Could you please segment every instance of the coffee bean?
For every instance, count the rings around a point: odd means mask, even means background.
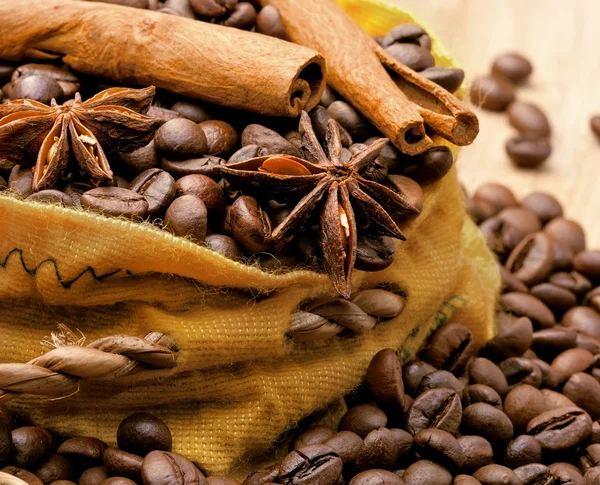
[[[291,452],[281,461],[277,483],[285,485],[307,485],[315,483],[322,485],[332,485],[336,483],[340,476],[342,471],[342,461],[338,455],[332,449],[325,445],[311,445]]]
[[[134,413],[123,420],[120,424],[117,431],[117,442],[120,449],[133,454],[144,456],[155,450],[170,451],[172,447],[172,439],[170,431],[167,425],[162,420],[157,417],[147,413]]]
[[[98,485],[108,478],[108,470],[103,466],[98,466],[89,468],[83,472],[80,476],[78,481],[78,485]]]
[[[268,5],[261,9],[256,18],[256,32],[284,40],[288,39],[280,14],[277,8],[271,5]]]
[[[139,476],[141,469],[143,458],[139,456],[114,448],[106,448],[103,454],[103,459],[104,465],[110,475],[117,476],[130,477],[130,478]]]
[[[523,83],[531,74],[533,70],[533,66],[529,60],[521,54],[516,52],[510,52],[498,56],[494,61],[492,67],[492,73],[503,77],[516,84]]]
[[[430,389],[441,388],[445,388],[452,389],[458,393],[462,393],[464,386],[454,375],[447,371],[443,370],[438,370],[423,377],[419,386],[419,394]]]
[[[568,463],[557,462],[548,466],[552,474],[555,478],[555,483],[561,485],[587,485],[583,477],[578,469],[572,465]]]
[[[578,306],[572,308],[564,314],[561,324],[565,326],[573,329],[578,332],[586,334],[597,339],[600,339],[600,313],[589,307]]]
[[[567,450],[578,446],[587,440],[591,433],[592,421],[588,413],[577,407],[563,407],[550,410],[540,414],[529,422],[527,426],[527,433],[535,437],[538,441],[544,450],[553,451],[553,452]]]
[[[571,249],[574,253],[578,253],[586,249],[585,232],[579,223],[562,217],[552,219],[544,228],[544,231],[554,239],[564,244]]]
[[[470,93],[470,98],[472,103],[484,109],[495,111],[504,111],[515,98],[514,88],[511,84],[502,79],[489,76],[482,76],[474,79],[471,84]]]
[[[465,408],[472,404],[480,402],[486,403],[502,410],[502,400],[499,394],[492,388],[484,384],[473,384],[466,387],[463,392],[462,405]]]
[[[556,327],[541,330],[534,332],[531,348],[539,355],[542,355],[546,358],[552,358],[564,351],[576,347],[576,332],[571,329],[559,326],[554,326]]]
[[[206,154],[214,156],[223,157],[229,155],[233,150],[237,142],[238,136],[237,131],[229,124],[223,121],[215,120],[208,120],[199,124],[200,128],[202,128],[206,137],[208,147]]]
[[[226,164],[225,160],[221,158],[212,156],[207,156],[200,158],[194,158],[181,161],[162,158],[161,163],[161,168],[169,173],[176,178],[181,178],[188,175],[198,174],[210,177],[216,180],[219,176],[219,167]]]
[[[358,112],[349,104],[343,101],[334,101],[327,109],[332,118],[336,120],[341,126],[345,128],[352,137],[363,137],[366,133],[367,123]]]
[[[388,348],[380,351],[373,357],[367,369],[365,379],[365,385],[375,402],[384,410],[390,412],[397,413],[401,411],[404,394],[404,387],[402,379],[402,367],[396,351]]]
[[[137,485],[136,482],[124,477],[111,477],[103,481],[100,485]]]
[[[167,210],[164,219],[165,229],[177,236],[182,237],[189,237],[196,242],[201,242],[205,240],[207,232],[208,220],[208,212],[204,203],[201,199],[193,195],[185,195],[174,200]]]
[[[530,319],[526,317],[522,317],[517,319],[514,323],[487,342],[485,346],[480,351],[480,355],[484,355],[494,361],[498,361],[510,357],[520,356],[531,346],[533,338],[533,326]]]
[[[552,367],[546,361],[539,359],[534,358],[532,361],[540,370],[542,375],[542,387],[552,388],[551,389],[555,388],[559,385],[559,381],[558,376]]]
[[[535,215],[526,209],[518,207],[508,207],[499,212],[496,216],[489,218],[480,225],[480,228],[484,234],[487,243],[490,248],[501,255],[508,252],[512,251],[527,235],[535,233],[541,230],[541,223]]]
[[[487,385],[497,391],[502,399],[508,393],[508,384],[506,378],[501,369],[488,359],[478,357],[473,360],[469,366],[468,371],[471,382],[483,384]]]
[[[528,422],[546,410],[546,403],[543,395],[540,390],[533,386],[528,384],[522,384],[513,388],[507,395],[504,401],[504,411],[513,424],[514,427],[517,432],[523,432],[526,428]]]
[[[282,154],[286,154],[301,157],[302,155],[299,150],[283,137],[276,132],[264,126],[256,124],[249,124],[243,131],[241,137],[241,143],[243,147],[250,145],[258,145],[262,150],[261,155]],[[227,163],[232,163],[231,160]]]
[[[387,177],[392,189],[403,195],[406,201],[415,208],[420,211],[423,209],[423,191],[420,185],[410,178],[400,175],[389,175]]]
[[[587,470],[584,476],[584,479],[587,485],[596,485],[600,484],[600,466],[596,466],[591,468]]]
[[[222,21],[221,24],[230,27],[232,27],[244,30],[252,30],[255,25],[257,15],[255,7],[250,2],[239,2],[235,7],[227,19]]]
[[[43,483],[37,476],[30,472],[17,467],[12,466],[8,466],[0,470],[0,473],[6,474],[15,477],[20,481],[15,483],[14,485],[22,485],[23,483],[27,485],[43,485]],[[6,481],[6,485],[13,485],[12,479],[10,482]],[[4,479],[4,475],[2,478]]]
[[[237,0],[189,0],[190,5],[196,14],[202,17],[213,18],[217,18],[229,15],[233,10],[237,4]]]
[[[549,281],[552,283],[565,288],[578,295],[582,295],[588,292],[592,288],[592,284],[586,277],[575,271],[569,272],[555,272],[549,277]]]
[[[349,430],[364,438],[374,429],[385,427],[387,423],[387,418],[384,412],[376,406],[369,404],[362,404],[349,409],[342,418],[339,425],[339,431]]]
[[[280,463],[276,463],[266,468],[257,470],[248,475],[248,477],[244,480],[243,485],[263,485],[269,483],[274,483],[278,476],[279,472]]]
[[[441,327],[432,335],[424,349],[421,352],[421,358],[436,368],[446,370],[458,375],[464,368],[467,362],[473,355],[475,351],[474,340],[473,335],[469,328],[459,323],[447,323]]]
[[[126,171],[131,174],[136,175],[148,169],[156,167],[159,163],[159,159],[156,152],[154,139],[149,144],[130,153],[123,154],[119,155],[119,159]]]
[[[517,205],[517,200],[512,191],[507,187],[503,185],[495,183],[487,183],[478,187],[471,199],[470,210],[473,217],[479,222],[489,218],[497,214],[502,210],[509,207],[513,207]]]
[[[72,199],[68,195],[63,192],[56,190],[49,189],[47,190],[43,190],[39,192],[34,193],[27,197],[27,200],[40,203],[47,203],[58,204],[67,207],[74,206]]]
[[[177,118],[163,124],[157,131],[154,138],[156,150],[168,158],[184,160],[201,156],[207,152],[208,148],[207,140],[203,129],[197,124],[190,120],[183,118]]]
[[[519,477],[510,469],[501,465],[493,464],[482,467],[473,474],[473,477],[480,481],[482,485],[523,485]]]
[[[250,251],[257,252],[270,250],[271,244],[267,239],[271,234],[271,223],[267,214],[262,209],[254,198],[247,196],[242,196],[235,201],[231,209],[230,220],[233,236],[238,244]]]
[[[326,108],[338,99],[334,90],[328,85],[326,85],[320,101],[321,105]],[[264,10],[266,7],[262,9]]]
[[[454,478],[453,485],[481,485],[481,482],[471,476],[462,474],[458,475]]]
[[[475,434],[483,437],[492,443],[504,443],[509,441],[513,435],[513,425],[507,415],[500,410],[488,404],[479,402],[468,406],[463,412],[463,417],[461,425],[461,430],[463,430],[463,434]]]
[[[413,361],[406,364],[403,368],[403,380],[405,392],[412,396],[416,396],[418,393],[418,387],[422,378],[426,375],[437,370],[433,365],[423,361]],[[434,344],[429,347],[434,349]]]
[[[529,359],[517,357],[511,357],[500,362],[499,366],[505,375],[510,389],[521,384],[529,384],[536,388],[539,388],[542,382],[541,370]]]
[[[550,124],[546,115],[538,106],[532,103],[521,101],[514,101],[508,107],[507,112],[509,123],[518,131],[523,134],[545,137],[551,136],[551,129]]]
[[[463,452],[459,441],[449,433],[439,429],[425,429],[416,434],[414,438],[414,448],[421,458],[433,461],[440,464],[451,472],[455,473],[462,468],[464,460]]]
[[[358,239],[355,266],[358,270],[371,272],[380,271],[388,267],[393,263],[395,256],[395,245],[393,241],[389,236],[371,237],[367,237],[363,236]]]
[[[322,143],[326,143],[326,134],[329,121],[333,118],[329,111],[322,106],[317,106],[310,112],[310,117],[313,128],[317,137]],[[343,147],[348,148],[353,144],[352,138],[348,131],[336,121],[340,134],[341,143]]]
[[[525,196],[521,201],[521,205],[536,215],[544,225],[555,218],[563,217],[563,210],[561,205],[553,195],[542,192],[533,192]]]
[[[143,461],[141,469],[141,476],[144,485],[170,485],[174,483],[181,485],[207,485],[206,479],[200,471],[188,460],[179,454],[170,452],[155,450],[147,454]]]
[[[536,168],[542,164],[550,155],[552,150],[549,140],[547,138],[536,135],[524,134],[510,138],[505,145],[506,153],[515,165],[522,168]]]
[[[596,115],[597,116],[592,116],[590,119],[590,126],[593,133],[599,138],[600,138],[600,116]]]
[[[554,251],[552,239],[543,232],[538,232],[526,236],[515,248],[511,253],[506,263],[507,269],[526,285],[530,286],[543,282],[553,268],[554,264]]]
[[[415,161],[409,164],[403,169],[402,174],[414,180],[423,186],[431,184],[443,178],[448,173],[452,166],[453,162],[453,158],[452,153],[447,146],[434,146],[423,153],[417,156],[410,158]]]
[[[600,286],[588,292],[585,296],[583,303],[584,304],[591,307],[596,311],[600,311]]]
[[[360,453],[363,442],[362,438],[355,433],[354,432],[345,430],[346,431],[341,431],[335,434],[323,443],[331,448],[339,455],[343,462],[344,466],[348,465],[353,466],[355,463]]]
[[[146,114],[151,117],[160,119],[164,122],[170,121],[181,117],[180,114],[174,111],[160,107],[156,106],[151,106]]]
[[[600,251],[593,251],[582,251],[575,255],[573,259],[573,266],[575,270],[587,278],[593,280],[600,278]]]
[[[583,472],[581,473],[586,473],[589,469],[600,465],[600,444],[591,444],[585,448],[585,452],[580,456],[579,465],[579,469]]]
[[[13,96],[17,99],[30,99],[50,106],[53,99],[58,103],[62,103],[64,96],[64,92],[58,82],[50,77],[45,75],[31,75],[33,76],[22,77],[13,83]]]
[[[396,474],[386,470],[372,469],[356,474],[350,481],[348,485],[405,485],[405,482]]]
[[[500,301],[503,308],[507,311],[515,315],[528,317],[532,322],[536,330],[540,329],[553,327],[556,323],[555,318],[551,310],[538,299],[533,296],[523,293],[509,292],[501,296]]]
[[[400,24],[389,31],[385,36],[382,42],[382,47],[386,48],[396,43],[412,43],[423,47],[428,50],[431,50],[432,45],[430,37],[422,27],[416,24],[407,23],[405,24]]]
[[[372,431],[365,437],[356,460],[356,466],[361,470],[376,468],[393,470],[397,464],[405,462],[411,456],[411,447],[413,444],[413,437],[407,432],[401,429],[394,428],[390,429],[386,428],[380,428]]]
[[[419,395],[414,401],[407,415],[406,429],[413,435],[424,429],[431,428],[441,429],[455,435],[457,434],[462,416],[462,408],[460,399],[458,394],[452,390],[443,388],[441,389],[431,389]]]
[[[391,56],[401,63],[413,70],[419,72],[432,67],[435,65],[435,59],[428,49],[416,44],[408,43],[395,43],[384,49],[391,55]]]
[[[311,445],[323,444],[324,443],[335,435],[336,431],[332,428],[324,426],[314,426],[307,429],[294,438],[289,445],[289,451],[296,450]]]
[[[590,375],[582,372],[577,372],[569,377],[563,388],[563,394],[574,402],[578,406],[587,411],[593,420],[600,419],[600,382]]]
[[[523,485],[554,485],[554,478],[548,467],[540,463],[522,465],[521,467],[514,469],[514,472],[521,481]]]
[[[557,355],[552,362],[551,366],[556,373],[560,383],[564,382],[572,375],[578,372],[583,372],[592,366],[594,362],[594,357],[588,350],[577,348],[570,348]]]
[[[143,196],[148,201],[148,215],[151,217],[156,217],[165,211],[175,198],[177,193],[175,181],[169,173],[157,168],[151,168],[138,175],[131,183],[129,189]]]
[[[206,477],[206,479],[208,483],[208,485],[241,485],[241,482],[232,478],[224,476],[209,476],[211,477]]]
[[[426,484],[447,485],[452,485],[452,476],[450,472],[442,466],[429,460],[419,460],[408,467],[403,475],[403,479],[406,485],[422,485]]]
[[[527,435],[520,435],[511,441],[506,447],[504,454],[504,464],[509,468],[513,469],[530,464],[542,462],[542,449],[540,444],[534,437]]]
[[[362,309],[367,314],[380,319],[394,318],[400,314],[404,308],[407,299],[402,295],[393,293],[382,289],[377,288],[375,289],[363,290],[353,294],[351,301]]]
[[[463,456],[463,464],[461,470],[465,473],[473,474],[478,469],[491,463],[493,456],[493,452],[492,447],[487,440],[480,436],[469,435],[465,435],[458,438],[458,442],[461,448]]]
[[[550,283],[542,283],[531,288],[531,295],[537,298],[549,308],[555,315],[559,317],[561,316],[572,307],[577,305],[577,296],[571,291],[563,287]],[[573,333],[573,339],[575,336]]]
[[[12,430],[12,464],[18,468],[33,469],[51,455],[53,445],[53,441],[51,435],[43,428],[31,426],[26,426]]]
[[[544,397],[546,404],[547,410],[550,410],[565,407],[576,407],[575,403],[568,398],[562,394],[548,389],[542,389],[541,392]]]
[[[83,194],[80,199],[82,207],[112,216],[121,216],[129,218],[144,218],[147,214],[149,205],[145,197],[131,190],[115,187],[99,187],[88,191]]]
[[[86,437],[76,437],[65,440],[59,447],[57,453],[75,463],[76,461],[80,468],[89,468],[103,463],[103,454],[107,446],[104,442],[96,438]]]
[[[56,454],[51,456],[40,465],[34,473],[43,481],[44,485],[48,485],[55,480],[70,480],[75,476],[70,461],[60,455]]]
[[[192,121],[199,124],[212,118],[210,114],[202,107],[196,104],[186,101],[177,101],[170,109],[180,114],[182,117]]]
[[[434,66],[421,71],[420,75],[439,85],[451,93],[454,93],[460,87],[464,80],[465,74],[462,69],[454,68],[448,68],[440,66]]]
[[[222,190],[217,183],[208,176],[197,174],[191,174],[178,179],[176,183],[177,193],[179,196],[186,195],[195,195],[203,201],[211,217],[216,217],[221,214],[225,209],[225,197]]]
[[[232,260],[241,260],[242,254],[236,242],[231,237],[219,234],[213,234],[206,237],[205,243],[208,248]]]
[[[8,180],[8,188],[23,197],[27,197],[33,193],[32,183],[33,185],[33,170],[29,167],[24,167],[20,165],[15,165],[11,171]]]

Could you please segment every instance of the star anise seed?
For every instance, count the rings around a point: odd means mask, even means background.
[[[112,173],[107,157],[117,153],[127,153],[148,144],[161,124],[160,120],[145,116],[155,92],[154,86],[145,89],[111,88],[101,92],[83,103],[78,93],[72,103],[58,106],[54,101],[50,106],[32,100],[22,99],[0,105],[0,159],[23,165],[31,165],[35,159],[33,186],[34,191],[53,187],[66,173],[71,158],[75,160],[82,175],[94,186],[112,181]]]
[[[356,260],[357,230],[356,216],[367,222],[369,235],[387,235],[401,240],[405,238],[395,221],[408,215],[418,214],[419,210],[411,205],[402,194],[382,184],[366,179],[360,175],[373,164],[388,140],[381,138],[346,162],[342,162],[342,148],[338,126],[333,120],[329,120],[326,138],[328,157],[316,137],[307,112],[302,112],[299,129],[305,159],[282,154],[255,158],[220,167],[223,176],[232,186],[257,197],[296,202],[294,209],[274,230],[271,237],[275,242],[284,242],[294,237],[318,209],[321,221],[320,244],[324,258],[324,266],[338,294],[350,299],[352,271]]]

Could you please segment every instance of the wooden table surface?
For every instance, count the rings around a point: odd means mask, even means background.
[[[589,247],[600,248],[600,163],[600,142],[595,139],[589,127],[589,119],[592,113],[600,114],[600,0],[390,0],[416,15],[439,37],[463,65],[469,78],[488,72],[493,57],[503,51],[517,49],[529,57],[534,65],[534,73],[529,84],[518,90],[517,98],[538,103],[547,113],[552,123],[553,154],[540,169],[524,170],[512,166],[504,151],[504,144],[514,131],[507,122],[505,115],[476,110],[480,120],[481,132],[473,145],[462,150],[458,162],[461,180],[470,192],[485,181],[496,181],[509,185],[520,197],[535,189],[553,193],[564,204],[566,215],[582,223],[587,231]]]

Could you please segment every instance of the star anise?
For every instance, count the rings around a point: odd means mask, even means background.
[[[366,227],[370,235],[386,235],[402,240],[406,240],[396,222],[400,218],[413,214],[419,214],[419,210],[408,203],[402,194],[382,184],[368,180],[361,175],[375,161],[388,140],[379,139],[345,163],[342,160],[342,147],[337,122],[330,119],[326,135],[327,155],[316,137],[308,113],[302,112],[299,130],[306,160],[288,155],[274,155],[255,158],[221,167],[222,174],[231,185],[258,197],[289,201],[300,199],[291,212],[274,230],[271,236],[274,241],[283,242],[293,238],[316,211],[320,211],[320,244],[324,258],[324,267],[338,293],[347,299],[351,296],[351,277],[356,258],[358,219],[361,228]]]
[[[38,190],[52,187],[67,171],[70,159],[75,161],[81,174],[93,185],[112,181],[112,174],[107,156],[132,151],[149,143],[160,125],[160,120],[145,116],[155,92],[154,86],[145,89],[111,88],[103,91],[84,102],[78,93],[71,104],[57,105],[55,101],[49,106],[33,100],[21,99],[0,105],[0,157],[21,165],[30,165],[35,162],[33,189]]]

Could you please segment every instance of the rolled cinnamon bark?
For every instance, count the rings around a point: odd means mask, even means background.
[[[18,61],[28,58],[43,59],[59,57],[76,71],[101,76],[121,83],[146,86],[153,85],[178,94],[217,104],[274,116],[298,116],[302,110],[310,110],[318,103],[325,86],[325,62],[322,56],[313,50],[269,37],[236,29],[150,11],[107,4],[66,0],[12,0],[0,2],[2,33],[0,37],[0,59]]]

